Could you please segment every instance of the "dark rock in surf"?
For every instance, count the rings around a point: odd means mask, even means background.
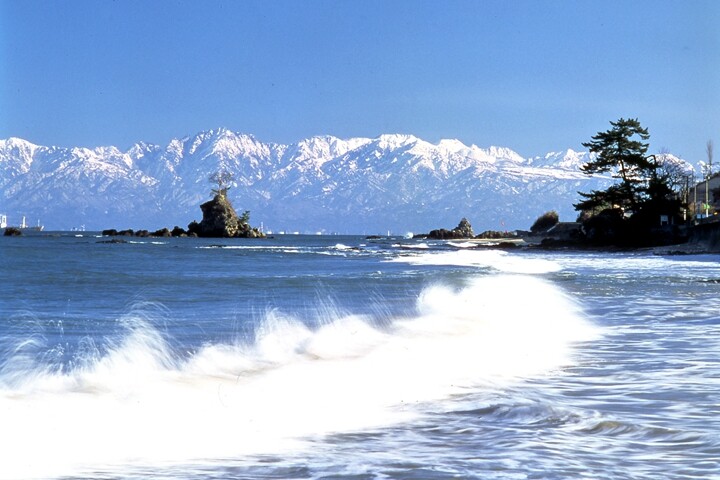
[[[189,224],[187,231],[176,225],[172,230],[164,228],[151,232],[143,229],[137,231],[130,229],[125,230],[107,229],[102,231],[103,236],[131,236],[144,238],[149,237],[204,237],[227,238],[265,238],[265,234],[256,228],[252,228],[248,223],[249,219],[249,212],[245,212],[239,217],[226,195],[227,189],[216,190],[213,199],[201,205],[201,209],[203,213],[203,218],[201,222],[194,221]]]
[[[110,240],[105,240],[99,241],[96,243],[105,244],[123,244],[128,243],[126,240],[114,238]]]
[[[247,211],[241,219],[237,214],[232,205],[225,195],[225,191],[222,190],[217,193],[213,199],[201,205],[200,207],[203,213],[203,218],[201,222],[194,221],[188,225],[188,233],[202,237],[225,238],[263,238],[266,236],[257,229],[250,227],[247,221],[249,214]]]
[[[451,230],[443,229],[435,229],[437,230],[432,230],[427,234],[427,238],[432,239],[440,239],[438,240],[452,239],[456,238],[454,234]]]
[[[188,235],[187,231],[178,226],[175,226],[170,233],[172,237],[184,237]]]
[[[434,239],[463,239],[474,238],[475,235],[469,222],[466,218],[462,218],[457,227],[451,230],[442,229],[434,230],[428,233],[427,238]]]
[[[475,235],[473,231],[472,227],[469,222],[466,218],[462,218],[457,227],[452,231],[461,236],[461,238],[473,238]]]
[[[150,236],[155,237],[170,237],[172,236],[170,230],[167,228],[163,228],[151,233]]]

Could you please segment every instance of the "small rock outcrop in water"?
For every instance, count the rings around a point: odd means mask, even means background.
[[[19,228],[15,227],[7,227],[4,232],[4,236],[21,236],[22,232]]]
[[[433,239],[463,239],[474,238],[475,235],[469,222],[466,218],[462,218],[457,227],[451,230],[441,229],[430,231],[427,237]]]
[[[130,229],[124,230],[109,229],[101,231],[103,236],[165,237],[189,237],[240,238],[264,238],[266,234],[248,224],[249,218],[249,212],[245,212],[239,217],[235,211],[226,194],[228,188],[222,188],[212,191],[216,194],[213,199],[199,206],[204,214],[201,222],[194,221],[188,225],[187,231],[176,225],[172,230],[164,228],[151,232],[147,230],[134,230]]]
[[[201,205],[200,207],[203,213],[203,218],[201,222],[193,222],[188,225],[188,233],[202,237],[245,238],[263,238],[265,235],[257,229],[249,226],[248,221],[249,213],[247,212],[241,217],[238,216],[229,200],[227,198],[223,189],[215,195],[213,199]]]
[[[127,230],[108,229],[102,230],[101,234],[104,236],[110,236],[114,237],[118,236],[127,237],[185,237],[190,236],[182,227],[175,226],[171,232],[168,228],[164,228],[151,232],[147,230],[141,230],[125,229]]]

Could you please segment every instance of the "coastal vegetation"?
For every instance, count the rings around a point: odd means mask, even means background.
[[[636,210],[649,192],[649,186],[646,180],[651,177],[656,167],[646,155],[649,144],[642,142],[649,139],[648,129],[642,127],[637,119],[620,119],[616,122],[610,122],[612,128],[605,132],[600,132],[593,136],[591,141],[582,145],[597,155],[580,167],[582,172],[589,175],[611,172],[613,177],[620,180],[620,184],[615,184],[604,190],[595,190],[588,193],[578,192],[584,200],[574,205],[577,210],[588,211],[602,210],[609,207]]]
[[[595,134],[589,142],[583,143],[594,156],[580,168],[586,174],[610,173],[618,181],[604,190],[594,190],[588,193],[578,192],[583,199],[574,205],[579,214],[585,240],[593,244],[624,246],[649,246],[681,243],[684,239],[678,227],[682,222],[683,201],[673,187],[678,184],[680,174],[677,170],[659,161],[657,155],[647,155],[649,134],[647,128],[643,128],[638,120],[621,118],[615,122],[610,122],[612,129]]]
[[[211,190],[214,195],[218,195],[227,196],[227,192],[231,185],[235,177],[233,173],[223,169],[224,170],[219,170],[211,174],[208,179],[212,184],[216,184],[217,188]]]
[[[578,193],[582,199],[573,205],[579,213],[576,222],[561,222],[556,210],[547,211],[537,218],[528,231],[504,232],[489,231],[475,236],[465,217],[453,230],[440,229],[432,231],[424,237],[435,239],[497,239],[524,238],[526,245],[535,245],[547,248],[603,248],[620,249],[677,245],[690,243],[693,251],[701,250],[716,251],[720,246],[720,224],[691,225],[688,218],[691,171],[680,162],[668,161],[669,156],[664,154],[648,154],[650,134],[637,119],[619,118],[607,131],[599,132],[583,144],[591,154],[580,170],[589,176],[608,173],[617,181],[605,189]]]
[[[533,234],[537,234],[548,231],[548,230],[556,225],[559,221],[559,214],[554,210],[546,212],[539,217],[538,217],[530,228],[530,230]]]

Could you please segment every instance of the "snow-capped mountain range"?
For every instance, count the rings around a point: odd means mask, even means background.
[[[115,147],[85,148],[63,148],[39,146],[18,138],[0,140],[0,212],[8,215],[9,224],[19,224],[23,215],[33,224],[39,218],[49,230],[83,227],[87,229],[186,227],[191,220],[201,220],[200,204],[212,197],[210,175],[223,170],[235,175],[228,196],[238,211],[250,210],[253,226],[264,225],[265,230],[338,233],[426,232],[435,228],[453,228],[463,216],[468,218],[476,231],[527,229],[543,211],[558,210],[561,220],[572,221],[577,215],[572,206],[578,199],[577,192],[606,187],[611,180],[608,176],[587,177],[579,169],[589,153],[570,150],[525,159],[509,148],[467,146],[457,140],[443,140],[435,145],[410,135],[383,135],[376,138],[341,139],[330,136],[312,137],[291,145],[264,143],[249,135],[218,129],[171,141],[166,147],[139,143],[124,152]]]

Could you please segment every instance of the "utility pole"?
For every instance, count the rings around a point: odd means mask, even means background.
[[[693,183],[695,191],[695,196],[693,202],[693,216],[695,219],[695,225],[699,224],[698,223],[697,214],[697,181],[695,181],[695,173],[693,173]]]
[[[705,218],[707,219],[709,216],[709,180],[712,173],[713,147],[713,141],[708,139],[706,146],[706,150],[708,159],[708,163],[705,178]]]
[[[682,192],[683,198],[683,222],[687,224],[687,216],[690,209],[690,175],[686,174],[685,177],[685,187]]]

